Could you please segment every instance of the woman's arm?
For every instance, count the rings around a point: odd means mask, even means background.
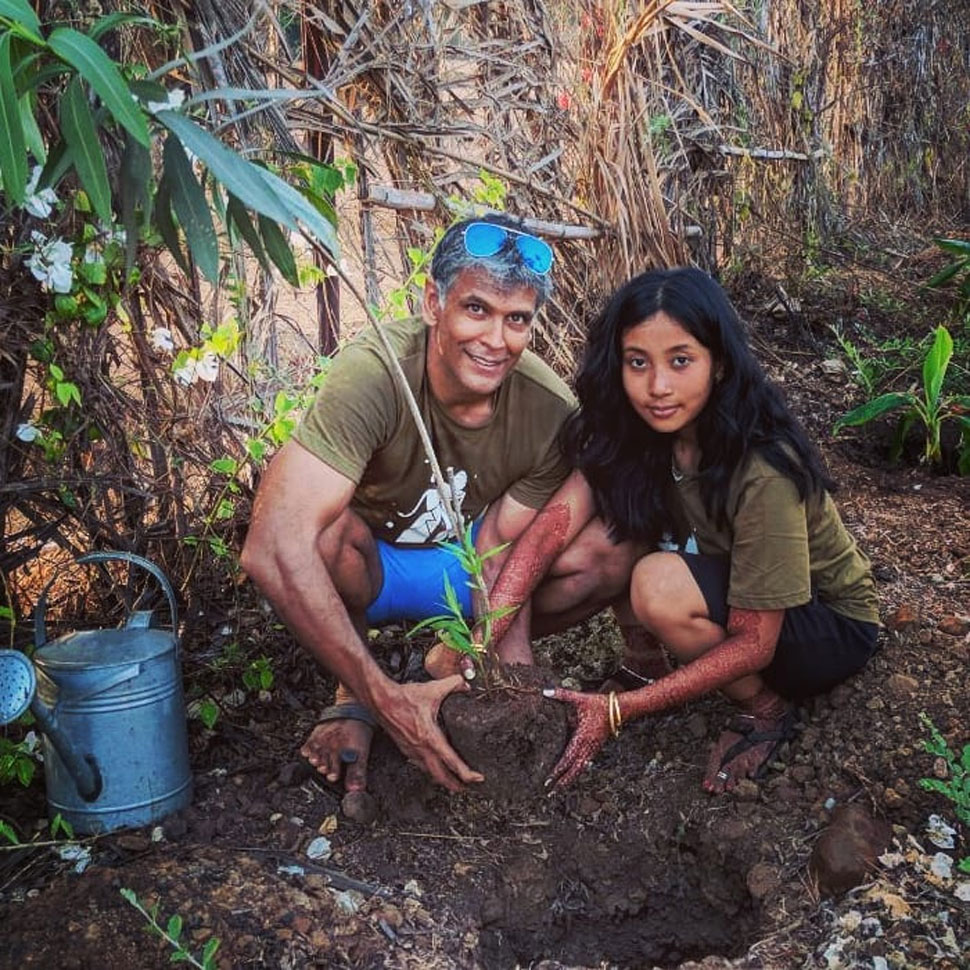
[[[772,660],[784,617],[784,610],[764,611],[732,608],[729,612],[726,639],[699,657],[651,684],[637,690],[616,695],[621,722],[675,707],[765,668]],[[577,726],[570,743],[549,779],[559,787],[568,784],[587,766],[611,733],[610,696],[555,690],[545,695],[574,704],[577,711]]]

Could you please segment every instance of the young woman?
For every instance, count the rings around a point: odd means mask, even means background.
[[[536,572],[517,569],[528,553],[549,560],[597,512],[611,525],[615,538],[639,541],[647,552],[634,567],[629,598],[637,620],[676,659],[676,669],[637,690],[610,695],[552,691],[546,694],[575,705],[578,726],[552,777],[560,786],[569,783],[589,762],[606,739],[630,719],[661,712],[719,688],[738,710],[713,747],[703,783],[711,793],[729,789],[742,777],[757,775],[792,729],[793,701],[826,691],[862,668],[876,649],[879,613],[869,563],[844,527],[829,493],[831,484],[813,447],[752,355],[736,313],[718,283],[695,268],[648,272],[623,285],[593,324],[576,386],[581,407],[566,430],[565,443],[576,470],[520,538],[494,587],[492,605],[521,601]]]

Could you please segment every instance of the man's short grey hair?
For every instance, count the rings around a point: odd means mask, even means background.
[[[478,257],[468,254],[464,244],[464,232],[469,225],[476,222],[484,222],[528,233],[519,220],[503,214],[489,214],[484,216],[462,220],[449,228],[438,244],[431,265],[431,276],[437,287],[440,301],[444,302],[448,291],[461,271],[470,268],[483,270],[504,290],[526,285],[536,292],[536,310],[551,296],[553,287],[550,274],[539,274],[530,269],[523,260],[515,244],[516,235],[510,234],[500,250],[492,256]]]

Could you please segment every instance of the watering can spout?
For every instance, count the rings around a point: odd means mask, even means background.
[[[0,650],[0,724],[10,723],[18,718],[29,708],[42,732],[47,736],[73,778],[79,794],[86,801],[93,801],[99,796],[102,786],[101,776],[94,759],[87,755],[82,755],[58,726],[55,712],[49,709],[36,695],[36,675],[32,663],[23,653],[13,650]]]

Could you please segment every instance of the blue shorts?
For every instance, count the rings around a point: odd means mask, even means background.
[[[447,574],[461,604],[464,615],[470,618],[473,614],[471,589],[468,585],[469,577],[454,554],[446,549],[435,547],[407,548],[378,539],[376,542],[383,572],[383,582],[379,594],[366,611],[367,624],[377,626],[406,620],[418,621],[447,611],[442,575]],[[472,525],[472,538],[476,540],[481,524],[481,518]]]

